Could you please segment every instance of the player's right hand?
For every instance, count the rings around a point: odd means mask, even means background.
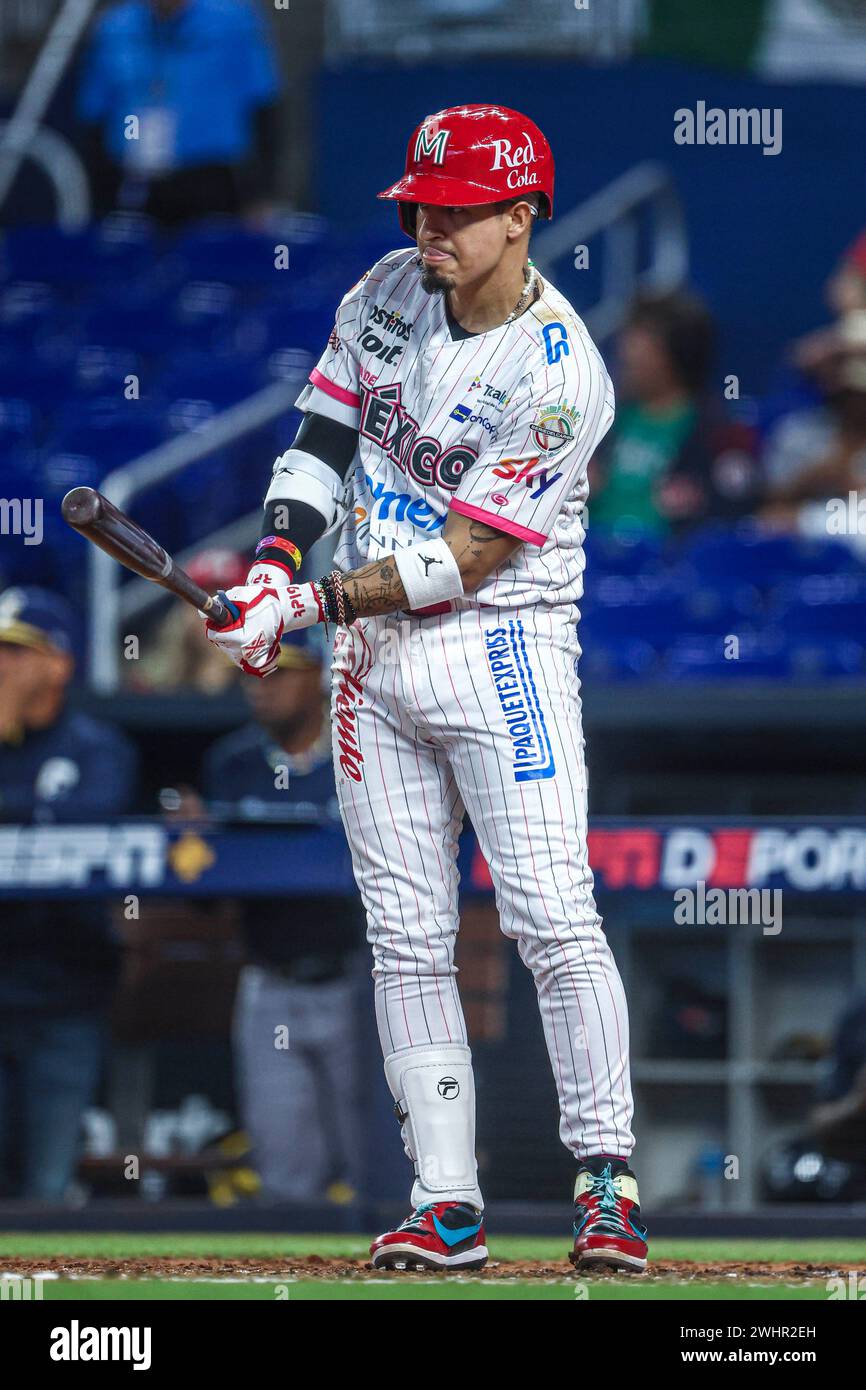
[[[280,640],[284,630],[305,627],[323,620],[321,604],[312,584],[290,585],[278,589],[262,584],[237,586],[226,592],[220,591],[219,597],[237,616],[228,626],[218,627],[208,618],[205,623],[206,637],[247,674],[263,678],[276,670]]]
[[[262,585],[237,587],[226,592],[220,591],[218,596],[229,609],[236,614],[235,620],[227,626],[216,627],[210,619],[206,619],[205,630],[208,639],[246,673],[263,678],[276,668],[280,640],[284,627],[281,605],[275,589]]]

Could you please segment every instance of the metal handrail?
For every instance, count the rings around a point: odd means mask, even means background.
[[[25,157],[40,167],[56,192],[57,224],[66,232],[74,232],[88,225],[91,218],[91,198],[88,177],[82,160],[72,145],[62,136],[47,127],[42,127],[29,138]],[[0,146],[11,121],[0,120]]]
[[[636,288],[643,284],[662,291],[680,288],[688,280],[689,262],[688,239],[683,209],[674,181],[665,166],[648,160],[634,167],[556,221],[554,226],[539,231],[533,240],[532,258],[544,273],[564,255],[573,255],[575,248],[601,233],[604,238],[604,271],[601,297],[583,315],[594,336],[602,341],[620,326]],[[637,261],[636,215],[644,207],[653,218],[652,259],[647,267],[639,271]]]
[[[0,141],[0,207],[4,203],[23,160],[32,153],[35,144],[44,134],[41,123],[76,49],[77,44],[97,5],[97,0],[65,0],[55,18],[10,119],[5,123]],[[46,142],[43,138],[43,154]]]
[[[290,410],[307,379],[306,369],[300,369],[215,416],[199,429],[181,436],[142,455],[110,473],[101,483],[101,490],[120,510],[128,510],[137,495],[218,449],[232,443]],[[120,590],[120,569],[112,558],[95,547],[90,547],[88,566],[88,608],[90,619],[88,650],[88,671],[91,684],[98,691],[108,693],[116,689],[119,681],[119,620],[122,614]],[[155,602],[161,593],[157,589],[152,596]]]

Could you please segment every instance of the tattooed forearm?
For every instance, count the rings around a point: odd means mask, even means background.
[[[344,588],[358,617],[384,615],[405,608],[408,601],[394,560],[386,559],[376,561],[344,576]]]
[[[451,547],[461,571],[467,568],[473,568],[478,561],[483,562],[487,547],[492,543],[503,540],[503,533],[483,523],[469,518],[468,529],[450,541]]]
[[[442,536],[453,552],[463,579],[464,592],[470,593],[519,546],[519,541],[486,524],[450,511]],[[358,617],[379,616],[406,609],[408,602],[395,561],[390,558],[382,558],[343,576],[344,591]]]

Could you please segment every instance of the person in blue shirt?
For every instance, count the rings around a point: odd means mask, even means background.
[[[123,0],[98,18],[84,56],[77,96],[77,112],[85,133],[96,211],[101,214],[115,207],[135,207],[170,225],[210,214],[234,214],[263,207],[272,196],[279,136],[278,107],[280,84],[265,25],[252,0]]]
[[[59,1202],[68,1191],[79,1153],[82,1114],[93,1102],[99,1082],[107,1029],[106,1021],[119,959],[105,906],[95,899],[0,900],[0,1189],[7,1195]],[[115,728],[67,708],[67,691],[74,674],[76,622],[62,597],[32,586],[0,592],[0,822],[17,825],[104,822],[131,809],[136,777],[136,757],[130,744]]]
[[[274,1200],[316,1200],[357,1190],[362,1153],[359,1087],[359,1023],[356,1006],[365,923],[359,898],[352,896],[307,895],[276,898],[247,898],[242,905],[242,926],[247,962],[241,972],[235,1005],[233,1046],[241,1114],[265,1195]],[[255,722],[215,742],[205,759],[204,790],[212,814],[235,820],[309,824],[339,823],[330,744],[330,730],[322,687],[323,650],[313,629],[285,635],[277,670],[267,682],[249,681],[244,684]]]

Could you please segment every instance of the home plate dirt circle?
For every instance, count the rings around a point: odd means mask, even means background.
[[[148,1257],[126,1258],[7,1257],[0,1259],[0,1277],[45,1274],[64,1279],[118,1279],[253,1280],[258,1281],[311,1280],[452,1278],[456,1276],[425,1270],[423,1274],[376,1272],[368,1261],[310,1255],[303,1257],[276,1259],[205,1257]],[[644,1274],[581,1273],[579,1278],[596,1280],[621,1279],[642,1282],[681,1282],[714,1283],[724,1280],[780,1281],[793,1284],[821,1281],[853,1271],[863,1274],[863,1267],[850,1264],[821,1265],[802,1262],[722,1261],[711,1263],[679,1260],[653,1263]],[[562,1263],[533,1260],[492,1260],[484,1270],[460,1277],[484,1281],[537,1279],[542,1281],[578,1278],[564,1256]]]

